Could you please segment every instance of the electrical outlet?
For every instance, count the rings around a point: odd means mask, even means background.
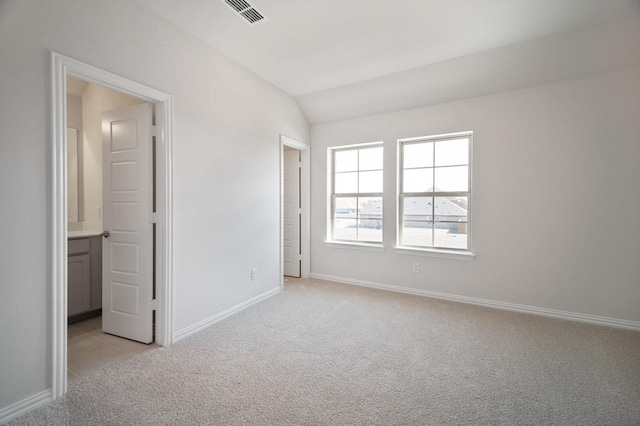
[[[252,268],[251,271],[251,280],[254,281],[257,279],[257,268]]]
[[[420,271],[420,264],[418,263],[413,263],[412,266],[412,272],[417,273],[421,272]]]

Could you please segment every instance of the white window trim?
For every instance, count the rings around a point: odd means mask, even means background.
[[[439,258],[471,261],[475,259],[476,254],[470,251],[464,250],[450,250],[431,248],[424,248],[401,246],[397,246],[393,248],[396,254]]]
[[[347,241],[334,240],[332,241],[328,240],[324,242],[325,246],[332,248],[358,250],[377,252],[385,252],[385,246],[382,244],[372,243],[368,243],[364,242],[362,243]]]
[[[472,186],[473,166],[473,131],[466,131],[453,133],[419,137],[397,139],[397,185],[395,201],[396,203],[396,245],[394,249],[395,254],[408,255],[414,255],[448,259],[469,260],[474,260],[473,243],[472,235],[473,229],[472,223],[473,217],[472,210],[473,184]],[[403,170],[402,157],[402,147],[404,143],[448,139],[454,139],[461,137],[469,137],[469,164],[468,217],[467,225],[468,233],[468,249],[451,249],[431,247],[423,247],[407,246],[401,245],[402,211],[401,201],[402,197],[402,174]]]
[[[351,249],[380,252],[385,250],[384,241],[384,222],[385,220],[383,212],[383,241],[379,243],[375,242],[339,240],[334,240],[333,237],[333,192],[334,167],[333,160],[333,151],[340,150],[355,149],[379,146],[384,148],[384,142],[381,141],[363,143],[333,146],[327,148],[327,164],[326,168],[327,172],[327,188],[326,192],[327,196],[326,203],[326,237],[324,242],[326,247],[345,249]],[[384,209],[384,190],[378,195],[383,198],[383,211]],[[384,159],[383,161],[383,177],[384,175]]]

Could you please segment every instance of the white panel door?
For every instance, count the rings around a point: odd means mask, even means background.
[[[283,197],[283,251],[284,275],[294,277],[300,277],[300,215],[299,211],[300,207],[300,192],[299,151],[295,150],[284,150],[284,171],[283,182],[284,186]]]
[[[145,343],[151,343],[153,339],[151,302],[153,298],[153,226],[151,222],[152,205],[152,106],[148,103],[102,113],[103,141],[103,226],[110,236],[103,239],[103,302],[102,325],[104,332]]]

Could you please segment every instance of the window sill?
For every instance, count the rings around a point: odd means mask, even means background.
[[[393,248],[396,254],[407,255],[413,255],[430,257],[459,260],[473,261],[475,257],[474,253],[467,251],[461,251],[437,249],[416,248],[410,247],[402,247],[401,246]]]
[[[327,247],[343,249],[360,250],[378,252],[384,252],[385,248],[383,244],[369,243],[344,242],[340,241],[325,241],[324,243]]]

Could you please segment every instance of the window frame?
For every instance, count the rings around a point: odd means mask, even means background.
[[[415,254],[458,259],[472,260],[475,256],[472,250],[473,246],[472,233],[473,228],[472,223],[472,200],[473,188],[472,184],[473,150],[473,131],[461,132],[401,139],[397,140],[397,183],[396,212],[397,216],[396,225],[396,241],[395,252],[399,254]],[[467,191],[419,192],[403,192],[404,168],[404,153],[403,146],[428,142],[437,142],[460,139],[468,139],[468,157],[466,166],[468,167],[468,182]],[[404,199],[408,197],[424,198],[433,197],[454,197],[461,196],[467,197],[467,247],[463,248],[411,245],[403,245],[404,211]],[[434,175],[436,169],[440,167],[454,167],[452,166],[436,166],[434,157]],[[434,215],[432,224],[436,223]]]
[[[384,185],[384,142],[381,141],[355,144],[335,146],[327,148],[327,228],[325,244],[332,247],[343,248],[350,248],[377,249],[384,248]],[[374,170],[381,171],[383,176],[383,187],[381,192],[368,192],[344,193],[336,194],[335,189],[335,177],[336,173],[335,166],[335,152],[357,150],[378,147],[383,148],[382,168]],[[335,237],[335,203],[337,198],[349,198],[347,197],[360,198],[380,198],[382,201],[382,232],[381,241],[372,241],[337,239]],[[359,165],[357,172],[361,172]],[[358,220],[359,216],[358,214],[355,219]]]

